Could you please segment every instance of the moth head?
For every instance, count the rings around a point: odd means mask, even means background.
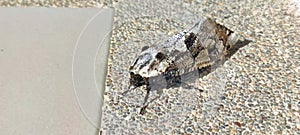
[[[138,74],[134,74],[132,71],[130,74],[130,86],[139,87],[143,85],[149,84],[148,83],[148,78],[145,78]]]
[[[130,74],[130,81],[131,85],[137,86],[143,84],[145,84],[145,80],[148,78],[157,76],[161,74],[165,71],[168,66],[167,59],[166,61],[166,56],[163,52],[155,50],[156,49],[151,48],[147,47],[149,48],[143,49],[143,50],[134,61],[135,62],[131,65],[129,70]]]

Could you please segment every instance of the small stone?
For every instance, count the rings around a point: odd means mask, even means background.
[[[193,130],[189,127],[187,127],[186,130],[187,133],[193,133]]]
[[[240,127],[244,125],[239,122],[234,122],[234,124]]]

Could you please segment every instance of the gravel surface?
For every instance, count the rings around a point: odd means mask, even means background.
[[[252,134],[300,134],[300,113],[299,70],[299,39],[300,25],[296,5],[290,2],[268,1],[226,1],[220,2],[183,0],[174,2],[170,0],[160,2],[147,0],[143,1],[133,0],[129,2],[121,1],[113,3],[116,13],[112,42],[112,47],[109,62],[109,72],[105,97],[104,115],[102,125],[103,134],[115,134],[119,133],[126,134],[193,134],[197,133]],[[204,89],[203,94],[195,90],[181,88],[163,89],[161,97],[152,102],[144,115],[138,115],[146,92],[143,88],[131,91],[125,96],[119,94],[127,90],[129,77],[127,69],[143,46],[156,44],[179,31],[190,27],[204,16],[209,16],[216,19],[220,23],[249,39],[254,41],[240,50],[235,55],[216,71],[205,77],[195,81],[194,86],[198,86]],[[152,92],[149,98],[156,98],[158,92]]]
[[[112,40],[111,54],[109,60],[107,86],[104,98],[105,103],[101,130],[103,134],[203,134],[219,133],[226,134],[300,134],[300,85],[299,81],[300,59],[300,18],[299,4],[295,5],[296,0],[288,1],[265,0],[245,1],[224,0],[220,3],[207,0],[167,0],[163,1],[141,0],[112,0],[85,1],[77,0],[54,0],[50,1],[26,0],[15,0],[11,1],[5,0],[0,1],[0,5],[5,6],[81,7],[114,7],[116,12]],[[195,81],[194,86],[203,88],[205,92],[181,88],[163,89],[161,97],[150,103],[145,115],[138,115],[146,91],[142,88],[131,91],[125,96],[119,94],[127,90],[129,77],[128,70],[130,64],[143,46],[156,44],[181,30],[188,28],[205,16],[209,16],[216,19],[220,23],[253,41],[239,51],[235,55],[216,71],[203,78]],[[156,97],[158,92],[152,92],[150,98]]]

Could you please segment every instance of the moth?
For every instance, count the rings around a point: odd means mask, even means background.
[[[217,67],[221,65],[233,55],[237,50],[250,42],[224,26],[217,23],[212,18],[205,17],[191,28],[178,33],[161,43],[153,46],[144,46],[141,52],[130,67],[129,69],[130,79],[129,89],[132,88],[134,89],[145,85],[147,92],[140,114],[144,114],[147,104],[146,104],[149,94],[152,89],[168,88],[180,86],[190,86],[186,82],[190,79],[195,79],[195,73],[198,78],[208,74],[214,70],[212,67]]]

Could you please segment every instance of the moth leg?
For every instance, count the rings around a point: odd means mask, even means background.
[[[175,76],[170,78],[167,80],[167,88],[169,88],[179,86],[182,84],[181,77],[179,76]]]
[[[203,92],[204,90],[191,85],[184,82],[180,82],[185,86],[185,88],[191,89],[195,89],[199,91],[199,92]]]
[[[198,72],[199,78],[201,78],[207,75],[212,72],[212,68],[211,70],[212,67],[211,66],[207,66],[207,67],[198,68]]]
[[[147,101],[149,97],[151,88],[148,84],[146,87],[147,92],[145,98],[144,97],[143,107],[141,109],[140,114],[144,115],[142,114],[144,114],[146,109],[148,105]],[[146,103],[147,103],[147,104],[146,105]]]
[[[161,91],[159,94],[159,95],[150,101],[146,103],[145,101],[144,104],[142,108],[141,109],[140,114],[142,115],[146,113],[146,109],[150,103],[151,103],[160,97],[161,97],[162,93]],[[148,93],[148,95],[149,95],[149,94]]]
[[[180,86],[182,82],[181,80],[181,76],[177,74],[179,74],[179,72],[177,68],[172,68],[174,69],[170,69],[164,73],[165,81],[166,79],[167,84],[166,88],[169,89],[167,88],[173,87]]]
[[[148,106],[148,104],[144,106],[141,108],[140,114],[143,115],[145,114],[147,106]]]

